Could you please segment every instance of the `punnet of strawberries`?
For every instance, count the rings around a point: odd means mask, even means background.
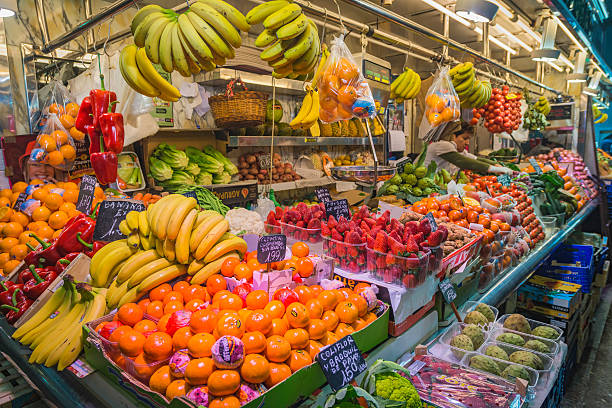
[[[266,219],[265,229],[267,233],[282,233],[288,237],[300,241],[314,243],[321,242],[321,222],[325,217],[325,207],[323,202],[317,205],[309,206],[302,202],[299,202],[296,207],[288,208],[275,207],[275,211],[270,211]]]

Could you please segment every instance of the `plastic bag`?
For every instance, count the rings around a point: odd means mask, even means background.
[[[454,121],[459,119],[461,114],[460,106],[460,102],[452,84],[449,74],[449,68],[444,66],[436,75],[431,86],[428,89],[425,99],[425,109],[419,129],[419,138],[426,141],[437,141],[442,133],[447,123]]]
[[[320,111],[320,121],[330,123],[353,118],[374,118],[376,114],[375,103],[369,85],[362,75],[349,50],[343,40],[343,35],[333,39],[329,56],[326,61],[317,85],[319,93]]]
[[[65,130],[69,132],[74,125],[75,120],[78,113],[79,107],[66,87],[60,82],[54,79],[48,86],[48,94],[44,97],[45,103],[42,108],[41,115],[34,129],[42,130],[47,124],[47,120],[51,114],[56,114]],[[44,93],[43,89],[40,93]]]
[[[63,125],[57,113],[51,113],[47,119],[46,124],[42,131],[37,137],[35,146],[30,155],[31,160],[48,165],[61,170],[67,171],[72,169],[76,156],[75,142]]]

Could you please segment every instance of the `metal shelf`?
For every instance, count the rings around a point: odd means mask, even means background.
[[[337,182],[329,177],[320,177],[316,178],[302,179],[294,181],[278,183],[268,184],[258,184],[258,192],[260,193],[264,192],[268,187],[275,191],[286,191],[304,188],[321,186],[333,184]]]
[[[349,137],[308,137],[286,136],[274,136],[274,146],[314,146],[318,145],[333,146],[339,145],[354,146],[369,146],[369,138]],[[263,147],[271,145],[272,136],[229,136],[229,140],[228,147]],[[382,144],[382,138],[374,137],[374,145]]]
[[[202,72],[194,76],[194,81],[204,86],[219,87],[225,87],[229,81],[239,77],[248,87],[251,90],[272,93],[272,77],[269,75],[263,75],[259,73],[253,73],[245,71],[227,68],[221,68],[210,72]],[[303,96],[305,92],[304,89],[304,81],[293,80],[284,78],[275,80],[276,92],[280,94],[298,95]]]

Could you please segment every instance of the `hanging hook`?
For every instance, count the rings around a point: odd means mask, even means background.
[[[136,0],[133,0],[133,2],[134,6],[138,9],[136,10],[140,10],[140,8]]]

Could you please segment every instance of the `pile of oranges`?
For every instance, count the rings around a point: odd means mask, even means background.
[[[278,262],[270,263],[270,270],[282,270],[293,269],[293,279],[300,282],[300,278],[306,278],[311,276],[314,272],[315,267],[311,258],[309,258],[309,248],[306,243],[299,241],[292,245],[292,254],[291,258]],[[246,252],[242,261],[235,258],[229,258],[224,261],[221,268],[221,274],[226,277],[233,277],[239,280],[245,280],[252,283],[253,272],[266,270],[267,264],[260,264],[257,259],[257,251],[251,252]]]
[[[70,168],[76,157],[76,151],[74,145],[70,141],[69,135],[76,141],[83,141],[86,135],[74,127],[75,121],[79,108],[78,104],[71,102],[65,106],[55,103],[49,106],[49,114],[56,114],[63,127],[55,129],[51,123],[48,127],[54,129],[54,131],[39,134],[36,140],[39,146],[44,152],[40,162],[56,167],[66,169]]]
[[[35,179],[28,184],[24,182],[17,182],[9,189],[0,190],[0,273],[7,276],[31,250],[27,244],[34,248],[39,244],[30,234],[32,232],[42,239],[47,240],[57,237],[68,220],[77,214],[76,205],[79,192],[77,184],[72,182],[62,182],[45,184],[40,180]],[[27,193],[26,202],[22,205],[23,211],[12,208],[20,193]],[[103,190],[96,186],[94,204],[104,198]]]
[[[360,283],[352,290],[345,287],[327,290],[318,285],[279,289],[271,297],[264,290],[253,290],[249,284],[243,283],[230,292],[223,277],[217,274],[208,279],[205,286],[188,284],[184,279],[172,285],[165,283],[151,290],[148,296],[137,303],[128,303],[119,308],[113,321],[102,323],[95,330],[107,340],[106,352],[115,363],[149,385],[150,389],[166,396],[169,400],[179,396],[185,396],[197,403],[202,403],[195,397],[205,395],[210,406],[223,403],[238,407],[244,402],[242,387],[256,385],[261,392],[278,384],[295,372],[311,364],[321,348],[367,326],[377,318],[373,311],[379,305],[369,285]],[[231,368],[220,366],[215,344],[229,339],[240,349],[240,356]]]
[[[453,121],[459,119],[460,115],[459,104],[459,98],[449,93],[438,93],[434,92],[426,96],[425,103],[426,101],[426,107],[425,116],[431,126],[436,127],[443,123]]]

